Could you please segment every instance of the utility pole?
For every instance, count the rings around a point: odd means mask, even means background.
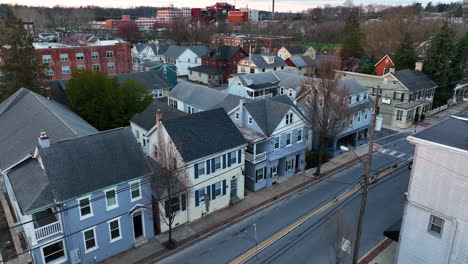
[[[353,256],[353,264],[358,264],[360,242],[362,230],[363,219],[364,217],[367,198],[369,179],[371,169],[371,165],[373,150],[375,131],[376,120],[378,108],[378,103],[380,95],[380,83],[377,88],[375,99],[373,116],[372,119],[371,132],[369,142],[367,157],[367,163],[365,171],[363,187],[359,214],[358,225],[356,233],[356,237]]]

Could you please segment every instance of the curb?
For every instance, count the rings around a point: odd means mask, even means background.
[[[244,210],[237,214],[209,228],[188,237],[178,242],[179,247],[175,250],[171,251],[164,249],[154,253],[149,256],[135,262],[136,263],[144,264],[152,262],[156,262],[173,254],[179,250],[189,246],[194,243],[213,234],[218,231],[233,224],[235,220],[238,220],[251,215],[265,208],[290,196],[294,193],[300,191],[320,182],[323,179],[331,175],[339,172],[352,165],[358,163],[360,158],[367,156],[367,153],[366,153],[326,172],[322,173],[320,177],[309,179],[302,184],[294,187],[277,195],[254,206]],[[375,147],[373,152],[376,152]]]
[[[365,256],[361,258],[358,262],[358,264],[368,264],[374,259],[381,253],[386,249],[387,249],[389,245],[391,245],[393,241],[391,239],[387,238],[386,238],[383,240],[368,252],[367,252]]]

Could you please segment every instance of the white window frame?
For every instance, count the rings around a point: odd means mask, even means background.
[[[278,173],[278,165],[274,165],[276,166],[271,167],[271,173],[272,173],[271,177],[276,177]]]
[[[221,196],[222,196],[222,186],[221,181],[217,182],[215,184],[215,195],[216,197]]]
[[[195,113],[195,108],[189,105],[187,107],[187,112],[190,114]]]
[[[129,182],[129,187],[130,185],[129,191],[130,189],[130,201],[133,202],[137,201],[141,199],[142,199],[141,182],[141,180],[134,180],[136,181]],[[137,197],[133,197],[132,192],[133,192],[132,189],[132,185],[134,184],[138,184],[139,192],[139,196]]]
[[[222,163],[221,156],[217,156],[219,157],[215,157],[215,170],[222,169]],[[218,162],[219,160],[219,163]],[[218,166],[219,165],[219,168]]]
[[[283,95],[284,93],[284,88],[281,87],[280,90],[280,94]]]
[[[66,54],[60,54],[60,61],[63,62],[69,61],[68,53],[64,53]]]
[[[235,112],[235,119],[238,120],[239,120],[240,116],[240,113],[239,112]]]
[[[84,65],[77,65],[77,69],[86,69],[86,66]]]
[[[285,146],[287,147],[292,145],[292,132],[288,132],[290,133],[286,133],[286,144]],[[289,137],[289,145],[288,142],[288,135]]]
[[[87,219],[94,216],[93,210],[92,206],[91,195],[86,196],[78,199],[77,198],[78,204],[80,219],[81,220]],[[90,211],[90,213],[86,215],[82,215],[81,209],[82,209],[80,202],[86,199],[88,199],[89,203]]]
[[[76,56],[76,60],[79,61],[83,61],[85,58],[84,53],[76,53],[75,56]]]
[[[45,75],[48,76],[52,76],[54,75],[54,71],[52,67],[48,68],[46,68],[45,71]]]
[[[111,220],[107,221],[109,231],[109,235],[110,243],[112,243],[122,239],[123,238],[122,233],[120,218],[122,217],[118,217]],[[116,220],[118,224],[119,236],[115,238],[112,238],[111,222],[115,222]]]
[[[70,66],[63,66],[61,67],[62,73],[63,74],[70,74]]]
[[[92,64],[92,69],[95,70],[99,70],[100,72],[100,64]],[[96,66],[98,67],[95,67]]]
[[[91,252],[94,251],[99,248],[98,246],[96,232],[96,226],[94,226],[92,227],[82,231],[83,240],[85,252],[86,254]],[[86,246],[86,242],[85,233],[92,230],[93,232],[93,238],[95,243],[94,247],[87,249]]]
[[[365,111],[364,114],[364,119],[367,120],[368,118],[368,111],[366,110],[362,110]]]
[[[56,242],[50,243],[41,247],[40,250],[42,259],[42,263],[61,263],[65,263],[67,260],[67,251],[66,246],[63,239],[57,241]],[[45,257],[43,249],[57,243],[62,243],[63,251],[64,252],[64,256],[51,262],[47,262],[45,261]]]
[[[43,63],[51,63],[52,61],[52,55],[42,55],[42,59]]]
[[[99,52],[95,51],[91,52],[91,59],[99,59]]]
[[[205,187],[198,189],[198,196],[199,194],[198,200],[199,198],[199,203],[200,205],[204,203],[206,198],[207,198],[207,194],[206,187]]]
[[[428,232],[434,235],[438,236],[442,236],[445,220],[444,218],[434,215],[431,214],[430,216],[428,228]],[[439,225],[434,223],[434,218],[437,218],[441,220],[442,222],[440,226]],[[432,228],[432,226],[440,227],[440,232],[434,231]]]
[[[396,110],[395,119],[397,121],[402,121],[403,114],[403,110],[396,109],[398,110]],[[399,114],[400,112],[400,116]]]
[[[302,142],[303,138],[303,129],[299,129],[296,131],[298,131],[297,135],[297,139],[296,143],[298,143]]]
[[[289,97],[291,97],[293,96],[293,89],[289,89],[289,95],[288,93]]]
[[[107,70],[115,70],[115,63],[114,62],[111,62],[107,63]]]
[[[205,174],[206,173],[205,162],[201,162],[199,163],[198,164],[198,175],[200,176]],[[201,171],[201,170],[203,170],[202,174]]]
[[[277,136],[273,138],[274,151],[275,150],[279,150],[280,148],[280,136]]]
[[[232,151],[231,154],[231,164],[236,163],[237,163],[237,151]]]
[[[289,160],[287,161],[286,162],[286,170],[288,171],[292,169],[293,169],[293,160]]]
[[[114,58],[114,56],[113,51],[106,51],[106,58]]]
[[[253,124],[253,118],[250,116],[249,115],[248,122],[249,124]]]
[[[108,211],[119,207],[117,191],[117,187],[113,187],[106,190],[104,190],[105,201],[106,205],[106,210]],[[111,206],[109,206],[108,202],[107,193],[111,191],[114,191],[115,195],[115,204]]]
[[[265,169],[263,168],[258,168],[260,169],[256,169],[255,172],[255,178],[257,182],[261,180],[264,180],[265,178]],[[259,176],[260,174],[256,172],[261,171],[261,176],[262,174],[261,178],[258,178],[258,174]]]
[[[293,120],[293,113],[288,113],[286,116],[286,122],[285,120],[286,125],[292,124]]]

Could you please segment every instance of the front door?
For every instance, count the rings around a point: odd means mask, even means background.
[[[297,154],[295,160],[295,170],[298,171],[300,170],[299,165],[300,156],[301,155]]]
[[[133,226],[134,236],[135,240],[143,236],[143,223],[142,214],[141,212],[137,212],[134,216],[133,214]]]
[[[237,197],[237,179],[231,179],[231,188],[230,197],[233,198]]]

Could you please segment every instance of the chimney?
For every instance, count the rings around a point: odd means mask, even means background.
[[[155,117],[156,115],[156,126],[160,126],[159,125],[162,120],[162,114],[160,109],[157,109],[156,113]]]
[[[52,100],[53,100],[52,92],[50,87],[47,87],[45,88],[46,92],[47,99]]]
[[[50,147],[50,140],[48,136],[47,136],[45,132],[41,132],[39,138],[38,136],[38,141],[41,147],[42,148],[46,148]]]
[[[389,69],[389,73],[390,73],[394,74],[395,72],[395,68],[394,67],[390,67]]]
[[[418,62],[415,63],[415,70],[418,71],[422,71],[423,66],[423,62],[418,61]]]

